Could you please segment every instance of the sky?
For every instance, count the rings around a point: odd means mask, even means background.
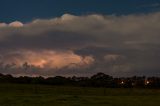
[[[0,0],[0,69],[0,73],[9,74],[16,76],[54,76],[58,75],[65,76],[89,76],[94,74],[100,72],[114,76],[132,76],[136,75],[140,76],[144,75],[149,76],[160,76],[160,29],[160,0],[104,0],[84,0],[86,1],[78,0],[13,0]]]
[[[120,15],[140,13],[146,13],[155,12],[160,10],[159,6],[160,0],[113,0],[84,0],[86,1],[80,0],[0,0],[0,11],[1,15],[0,20],[3,22],[9,22],[17,20],[21,21],[26,22],[33,20],[37,18],[43,18],[41,19],[51,18],[63,15],[63,14],[68,13],[75,15],[97,14],[111,14]]]

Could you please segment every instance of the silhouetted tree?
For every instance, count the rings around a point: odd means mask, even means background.
[[[92,76],[90,80],[91,80],[92,85],[96,87],[112,87],[114,82],[112,76],[107,75],[103,73],[97,73],[97,74]]]

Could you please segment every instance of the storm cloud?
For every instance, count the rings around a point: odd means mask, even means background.
[[[134,15],[124,15],[119,16],[94,14],[91,15],[77,16],[69,14],[65,14],[60,17],[55,18],[51,19],[36,19],[31,22],[27,23],[22,23],[18,21],[13,22],[9,24],[5,23],[0,23],[0,58],[2,63],[6,65],[7,64],[15,63],[17,67],[13,70],[4,70],[0,71],[0,72],[12,74],[17,75],[55,75],[89,75],[93,74],[97,72],[103,72],[115,76],[151,75],[160,75],[160,35],[160,12],[157,13],[144,14]],[[25,72],[19,68],[25,61],[39,68],[37,71],[31,71]]]

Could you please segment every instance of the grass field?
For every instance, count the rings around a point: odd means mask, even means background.
[[[28,85],[8,84],[0,84],[0,106],[160,106],[160,90],[158,89],[131,89],[117,88],[113,89],[105,88],[92,88],[72,87],[68,87],[58,86],[60,87],[55,86],[37,85]]]

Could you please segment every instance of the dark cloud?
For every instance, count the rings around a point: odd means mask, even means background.
[[[1,61],[5,63],[6,62],[10,61],[10,63],[15,62],[23,62],[28,61],[35,64],[42,64],[44,67],[39,71],[32,72],[32,70],[27,72],[15,71],[10,71],[4,70],[0,72],[6,73],[6,72],[17,75],[22,74],[33,75],[33,73],[37,75],[49,75],[50,73],[54,74],[69,75],[77,74],[78,75],[82,75],[86,74],[89,75],[100,71],[109,74],[118,76],[131,75],[142,74],[147,75],[151,75],[158,74],[158,70],[160,70],[159,60],[160,56],[160,42],[159,44],[160,35],[159,37],[160,31],[160,13],[151,13],[153,14],[141,15],[113,16],[105,16],[96,14],[92,15],[82,16],[77,16],[66,14],[61,17],[45,20],[38,19],[33,21],[29,23],[23,24],[17,21],[10,24],[0,23],[0,47]],[[47,67],[56,64],[62,67],[58,69],[51,67],[48,69]],[[67,58],[69,62],[66,62],[66,56],[71,58]],[[52,57],[57,58],[51,60],[48,58],[52,58]],[[42,63],[38,63],[39,60]],[[46,56],[47,55],[51,57]]]

